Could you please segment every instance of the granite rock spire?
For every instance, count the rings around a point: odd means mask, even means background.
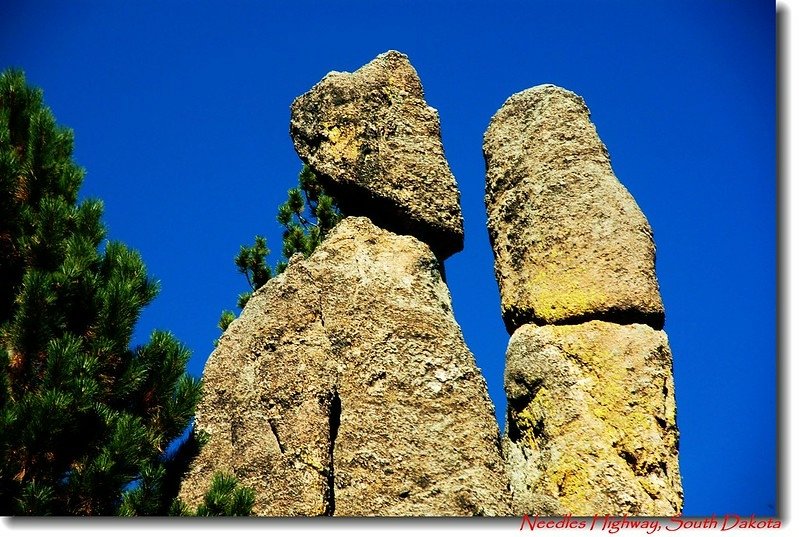
[[[503,448],[512,489],[514,514],[591,516],[597,514],[667,516],[681,513],[683,497],[678,464],[678,443],[671,352],[663,330],[664,312],[655,271],[655,249],[651,227],[631,196],[614,175],[606,148],[599,138],[584,101],[574,93],[552,85],[542,85],[511,96],[491,120],[482,145],[486,162],[486,206],[503,318],[511,336],[506,357],[505,383],[508,411]]]

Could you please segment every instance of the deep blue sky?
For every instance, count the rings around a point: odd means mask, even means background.
[[[163,291],[142,316],[136,336],[141,343],[154,328],[170,329],[194,352],[189,371],[198,376],[219,332],[216,325],[221,309],[234,307],[237,294],[247,287],[231,261],[239,246],[264,233],[275,251],[280,250],[280,231],[274,214],[301,167],[288,134],[289,104],[331,70],[352,71],[390,48],[407,53],[422,79],[428,102],[440,111],[445,151],[461,190],[466,229],[465,250],[445,263],[456,316],[487,380],[502,425],[505,407],[502,379],[507,333],[502,325],[483,202],[484,174],[481,141],[490,118],[511,94],[540,83],[554,83],[584,96],[621,182],[630,190],[652,225],[658,250],[657,269],[667,313],[666,329],[673,350],[686,516],[719,513],[774,515],[776,502],[775,71],[774,5],[767,1],[587,1],[471,2],[465,0],[429,2],[268,2],[128,2],[11,2],[0,7],[0,67],[24,68],[30,83],[42,87],[58,121],[76,131],[76,160],[88,170],[82,196],[102,198],[110,236],[139,250]]]

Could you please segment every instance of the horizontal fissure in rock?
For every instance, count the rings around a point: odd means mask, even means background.
[[[442,226],[437,227],[433,223],[417,219],[392,200],[380,195],[366,187],[353,183],[348,183],[344,186],[318,170],[306,161],[324,186],[325,190],[335,199],[338,206],[344,215],[367,217],[377,226],[397,234],[413,236],[430,246],[437,259],[442,261],[464,249],[464,235],[456,233]]]
[[[625,310],[611,309],[606,311],[581,314],[551,322],[546,321],[531,311],[524,311],[509,307],[505,312],[503,319],[507,331],[511,335],[520,327],[526,324],[532,324],[538,326],[553,325],[557,326],[566,325],[577,325],[587,323],[591,321],[601,321],[621,325],[642,324],[647,325],[656,330],[662,330],[665,325],[665,314],[661,312],[643,312],[635,310]]]

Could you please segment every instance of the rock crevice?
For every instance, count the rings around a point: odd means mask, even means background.
[[[338,432],[340,426],[342,409],[341,400],[336,389],[334,389],[331,398],[329,420],[330,431],[329,435],[329,453],[326,498],[326,508],[325,515],[332,517],[335,513],[335,449]]]
[[[627,190],[617,180],[582,98],[550,84],[512,95],[492,119],[484,138],[487,216],[503,319],[510,335],[504,380],[508,403],[506,434],[501,438],[484,379],[462,337],[443,276],[443,259],[463,248],[463,223],[457,186],[444,156],[437,111],[426,104],[419,76],[403,54],[391,50],[353,73],[331,73],[292,104],[290,131],[297,151],[348,215],[307,259],[295,254],[284,272],[253,293],[240,317],[231,323],[206,364],[195,427],[209,437],[182,482],[180,497],[189,505],[199,504],[215,472],[226,470],[255,492],[254,514],[264,516],[309,516],[624,515],[669,516],[681,513],[682,503],[671,351],[663,329],[664,311],[655,271],[655,249],[651,226]]]
[[[509,514],[509,485],[499,447],[499,432],[483,378],[453,316],[448,290],[435,269],[437,261],[429,247],[412,237],[396,235],[373,225],[367,218],[350,218],[343,220],[308,260],[295,255],[285,272],[254,293],[240,317],[231,324],[208,361],[204,374],[206,393],[197,411],[196,426],[211,436],[184,480],[181,497],[191,505],[197,503],[214,469],[227,469],[256,492],[255,514],[267,516],[327,515],[346,516],[448,516]],[[224,433],[232,424],[242,422],[235,435]]]

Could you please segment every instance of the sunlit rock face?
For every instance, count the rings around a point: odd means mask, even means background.
[[[682,506],[682,491],[678,462],[678,443],[671,355],[666,334],[643,324],[622,325],[600,321],[591,321],[575,325],[521,326],[511,338],[506,359],[505,385],[508,398],[508,422],[504,445],[514,497],[514,506],[519,512],[556,515],[592,516],[596,514],[625,514],[645,516],[665,516],[679,513]]]
[[[655,272],[655,247],[651,228],[637,204],[613,173],[607,150],[599,138],[582,97],[550,84],[528,89],[510,97],[492,119],[484,138],[488,230],[493,250],[503,318],[511,337],[506,356],[505,387],[509,405],[503,449],[510,480],[515,514],[592,516],[596,514],[666,516],[682,512],[683,495],[678,465],[678,442],[671,354],[664,327],[664,311]]]
[[[413,235],[429,245],[441,260],[463,249],[464,234],[459,191],[444,154],[438,113],[425,102],[421,81],[406,55],[390,50],[352,73],[331,72],[306,93],[296,99],[291,108],[291,135],[298,154],[315,172],[346,214],[369,217],[376,225],[397,233]]]
[[[630,194],[614,175],[606,148],[599,138],[583,99],[570,91],[544,84],[511,96],[492,119],[484,137],[483,149],[486,162],[486,201],[489,234],[495,257],[495,271],[501,297],[502,315],[509,332],[525,323],[554,324],[601,318],[615,322],[642,322],[662,329],[664,313],[655,272],[655,248],[649,223]]]
[[[264,516],[332,515],[341,516],[427,516],[510,515],[509,483],[500,451],[499,433],[484,379],[464,341],[452,311],[450,295],[439,273],[439,263],[428,246],[414,238],[382,230],[364,217],[344,219],[308,259],[295,255],[285,272],[254,293],[239,318],[230,325],[207,362],[203,376],[204,394],[196,416],[197,430],[209,436],[183,482],[181,498],[191,505],[199,504],[215,471],[228,471],[256,493],[254,514]]]

